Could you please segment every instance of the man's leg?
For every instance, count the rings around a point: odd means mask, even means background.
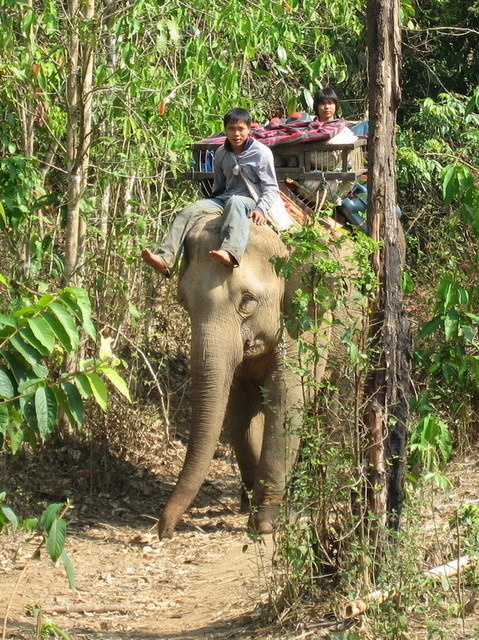
[[[160,247],[153,253],[147,249],[143,250],[142,257],[146,263],[165,275],[169,276],[173,268],[181,254],[186,236],[189,231],[199,219],[206,214],[215,213],[219,215],[222,213],[224,204],[219,200],[215,199],[203,199],[196,202],[186,205],[176,216],[171,226]]]
[[[256,204],[253,198],[239,196],[232,196],[225,205],[223,215],[224,220],[221,231],[221,244],[220,249],[210,252],[211,255],[227,266],[233,267],[238,266],[246,248],[247,242],[249,235],[249,214]]]

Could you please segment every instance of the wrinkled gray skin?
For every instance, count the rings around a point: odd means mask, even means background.
[[[252,505],[249,526],[262,534],[271,533],[284,492],[286,478],[295,461],[299,443],[294,428],[300,413],[294,410],[302,404],[302,394],[299,382],[285,362],[285,357],[293,362],[296,355],[295,342],[282,327],[281,316],[291,292],[299,283],[286,282],[277,276],[269,260],[272,255],[287,256],[287,250],[276,233],[269,228],[252,224],[247,250],[238,269],[231,270],[209,256],[208,250],[218,248],[221,218],[204,218],[190,232],[185,243],[185,257],[179,285],[179,299],[191,317],[192,339],[191,345],[192,419],[186,458],[175,488],[160,517],[158,528],[160,538],[171,537],[179,520],[191,504],[204,481],[223,426],[229,430],[245,489],[252,492]],[[317,372],[318,379],[324,374],[324,363]],[[329,340],[326,326],[324,340]]]

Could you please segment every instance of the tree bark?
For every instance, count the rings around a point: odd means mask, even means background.
[[[396,211],[396,167],[395,136],[397,108],[400,100],[399,70],[400,52],[399,0],[368,0],[368,33],[370,86],[369,95],[369,107],[371,128],[369,153],[368,226],[373,239],[382,244],[373,255],[373,267],[378,279],[378,290],[370,318],[371,353],[375,354],[372,370],[367,385],[368,402],[366,418],[369,442],[368,451],[369,457],[368,500],[370,509],[382,524],[397,529],[399,525],[402,508],[409,391],[409,369],[411,350],[410,328],[403,306],[401,275],[402,235]]]
[[[79,0],[68,0],[68,19],[69,29],[67,95],[68,115],[67,132],[68,188],[67,223],[65,242],[65,263],[64,282],[79,284],[85,244],[86,223],[80,216],[80,203],[87,185],[92,124],[92,89],[93,67],[93,50],[90,42],[91,30],[84,29],[86,41],[82,42],[79,36],[80,24],[85,21],[91,21],[94,15],[94,0],[87,0],[80,6]]]

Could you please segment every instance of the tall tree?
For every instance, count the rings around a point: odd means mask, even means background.
[[[403,238],[396,212],[396,164],[395,141],[396,115],[400,97],[399,71],[400,55],[399,0],[368,0],[368,20],[369,72],[370,79],[369,102],[371,124],[368,213],[368,223],[373,239],[381,243],[373,258],[373,265],[378,281],[378,290],[370,320],[372,353],[376,354],[368,385],[367,423],[369,438],[369,507],[382,523],[397,528],[402,507],[408,401],[410,346],[410,330],[403,306],[401,279],[401,248]]]
[[[87,28],[92,22],[94,14],[94,0],[89,0],[81,4],[76,0],[69,0],[68,7],[69,40],[68,49],[69,64],[68,68],[67,87],[68,119],[67,126],[68,184],[67,226],[65,240],[65,269],[64,278],[65,282],[78,281],[83,258],[86,226],[80,214],[80,204],[87,182],[91,142],[92,112],[93,49],[91,45],[91,30]]]

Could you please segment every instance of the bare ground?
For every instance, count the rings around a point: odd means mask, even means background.
[[[251,542],[246,531],[246,515],[238,515],[239,489],[236,471],[225,448],[213,463],[209,476],[189,514],[184,518],[173,540],[158,541],[155,534],[156,516],[173,483],[184,455],[184,446],[176,441],[169,448],[168,458],[155,474],[147,466],[114,460],[107,456],[86,463],[84,452],[78,449],[77,462],[72,464],[72,450],[50,452],[18,460],[0,459],[0,490],[6,489],[20,515],[24,517],[38,514],[40,506],[70,498],[76,507],[68,515],[69,525],[66,547],[75,569],[77,587],[69,589],[62,564],[54,567],[43,550],[39,560],[30,560],[39,538],[28,541],[25,533],[19,532],[0,538],[0,610],[5,638],[19,640],[41,638],[31,608],[41,607],[44,623],[50,620],[73,639],[110,640],[136,639],[141,640],[218,640],[255,638],[261,640],[283,637],[295,638],[348,637],[336,631],[330,635],[316,616],[286,631],[270,625],[261,606],[273,595],[274,582],[271,578],[271,562],[274,555],[273,539],[269,538],[261,543]],[[477,456],[456,461],[451,468],[452,488],[425,503],[422,511],[424,539],[422,546],[424,569],[455,557],[454,540],[446,533],[447,523],[459,505],[465,502],[478,505],[479,468]],[[411,615],[408,638],[416,640],[430,638],[474,638],[478,624],[474,590],[463,588],[462,596],[469,605],[466,616],[448,615],[444,602],[426,604],[424,613]],[[383,639],[371,630],[366,614],[355,626],[361,637]],[[446,635],[431,635],[431,619]],[[456,591],[458,584],[451,580],[451,589]]]
[[[181,442],[172,447],[171,466],[163,477],[153,475],[136,466],[122,463],[125,478],[117,477],[117,486],[109,486],[95,495],[86,493],[89,471],[80,465],[60,473],[57,459],[48,472],[45,461],[4,465],[1,487],[8,485],[10,496],[15,489],[31,500],[32,508],[38,511],[38,502],[47,504],[70,497],[76,507],[70,512],[66,548],[75,569],[76,588],[69,588],[62,563],[53,566],[44,550],[39,560],[29,560],[38,543],[38,538],[26,542],[27,536],[20,532],[2,537],[0,551],[0,610],[3,620],[8,607],[6,638],[17,640],[36,637],[32,607],[40,606],[44,615],[73,638],[103,640],[126,638],[152,639],[227,638],[258,637],[254,628],[261,624],[253,610],[267,597],[273,545],[271,539],[259,543],[251,542],[246,531],[246,516],[238,514],[238,484],[234,468],[226,456],[212,462],[211,482],[206,482],[191,511],[183,520],[173,540],[158,541],[155,531],[158,510],[184,452]],[[263,629],[261,638],[268,637]]]

